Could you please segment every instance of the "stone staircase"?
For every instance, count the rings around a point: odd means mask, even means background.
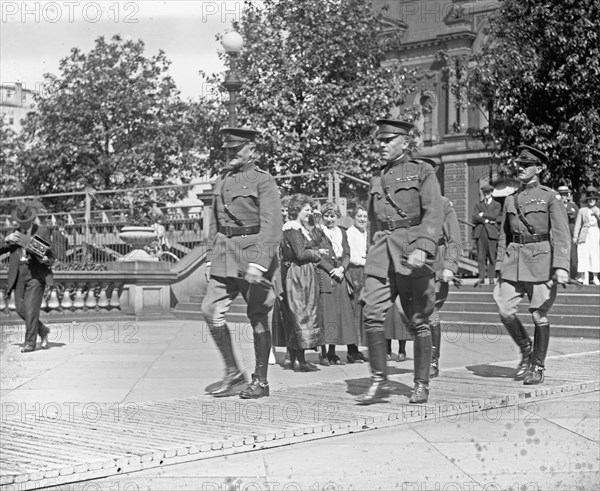
[[[461,288],[452,287],[441,314],[444,331],[483,333],[491,337],[499,333],[504,333],[504,329],[499,319],[498,310],[492,296],[493,285],[484,285],[476,289],[471,285],[464,284]],[[600,286],[584,286],[560,289],[556,300],[549,316],[552,335],[572,337],[582,337],[600,339]],[[179,303],[173,313],[177,318],[202,320],[201,309],[202,295],[191,295],[187,303]],[[246,315],[246,305],[242,297],[238,296],[232,304],[227,319],[230,324],[245,324],[249,322]],[[525,299],[519,307],[519,316],[528,329],[533,333],[533,327],[528,308],[529,303]]]

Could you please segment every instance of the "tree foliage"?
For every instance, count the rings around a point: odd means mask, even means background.
[[[546,152],[550,158],[548,182],[552,185],[571,184],[576,191],[586,184],[600,184],[600,3],[596,0],[505,0],[489,20],[487,38],[481,51],[472,57],[466,86],[469,102],[492,108],[489,133],[498,154],[513,155],[517,145],[522,143],[534,145]]]
[[[73,47],[69,56],[59,62],[60,75],[45,74],[46,92],[37,96],[37,112],[31,114],[24,120],[22,153],[19,160],[25,176],[23,192],[37,194],[77,191],[89,187],[97,190],[122,188],[177,181],[181,176],[190,177],[198,174],[206,158],[207,149],[203,148],[202,137],[205,128],[213,118],[202,104],[182,102],[174,82],[168,74],[170,62],[162,51],[151,57],[144,55],[144,42],[124,39],[117,35],[108,42],[102,37],[98,38],[93,49],[86,54]],[[113,195],[98,206],[108,208],[117,207],[122,195]],[[60,200],[66,206],[71,205],[67,200]]]
[[[384,36],[381,13],[376,11],[369,0],[307,0],[300,2],[292,0],[265,0],[259,4],[247,2],[240,23],[235,26],[243,36],[245,44],[238,62],[239,72],[244,82],[239,96],[240,122],[262,130],[261,166],[276,174],[310,173],[301,179],[288,179],[279,182],[285,189],[324,196],[327,184],[325,175],[315,173],[333,168],[367,180],[380,158],[378,150],[373,140],[376,119],[389,116],[390,111],[403,104],[416,85],[414,69],[401,67],[397,61],[387,61],[386,55],[398,40],[395,34]],[[406,117],[414,119],[418,112],[411,107],[406,109]],[[345,191],[356,189],[356,183],[346,182]]]

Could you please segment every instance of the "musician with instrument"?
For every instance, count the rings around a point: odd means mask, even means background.
[[[0,246],[0,254],[10,253],[9,263],[7,296],[14,290],[17,314],[25,321],[25,340],[21,353],[33,352],[36,348],[37,336],[41,338],[41,348],[45,350],[48,346],[48,335],[51,330],[39,320],[41,305],[46,285],[54,285],[51,266],[55,259],[50,237],[50,232],[47,228],[34,223],[38,210],[31,204],[19,202],[13,211],[11,217],[15,230],[4,238],[4,242]]]

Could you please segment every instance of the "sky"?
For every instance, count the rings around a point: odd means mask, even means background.
[[[95,39],[103,35],[108,40],[115,34],[143,40],[145,44],[147,57],[155,55],[161,48],[172,62],[169,71],[184,98],[196,99],[215,88],[205,87],[198,72],[203,71],[209,74],[223,71],[224,67],[217,54],[223,49],[214,36],[231,30],[232,21],[240,19],[243,7],[243,0],[133,1],[1,1],[0,38],[0,82],[5,85],[20,82],[28,89],[39,91],[43,86],[43,73],[59,73],[59,60],[68,56],[72,47],[76,47],[87,53],[93,48]]]

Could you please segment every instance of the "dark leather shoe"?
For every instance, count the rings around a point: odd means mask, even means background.
[[[47,349],[48,347],[48,336],[50,332],[50,330],[51,329],[47,328],[44,334],[40,336],[41,338],[41,343],[40,345],[41,349]]]
[[[240,370],[226,375],[224,379],[221,382],[219,387],[211,391],[210,394],[215,397],[226,397],[233,396],[239,394],[242,389],[248,382],[244,372]]]
[[[239,393],[239,397],[243,399],[255,399],[264,397],[269,396],[269,386],[268,382],[260,382],[258,378],[255,374],[252,374],[252,382],[244,390]]]
[[[473,287],[476,288],[477,288],[483,285],[484,283],[484,279],[480,279],[475,283],[474,283]]]
[[[402,362],[406,361],[407,357],[406,353],[402,353],[402,352],[398,354],[397,362]]]
[[[21,350],[21,353],[27,353],[35,351],[35,347],[29,345],[25,345]]]
[[[414,387],[414,389],[411,395],[409,402],[413,404],[422,404],[428,402],[429,388],[426,384],[417,382]]]
[[[345,363],[341,360],[339,356],[335,354],[330,355],[329,353],[327,356],[327,358],[328,360],[331,365],[345,365]]]
[[[330,362],[328,358],[328,356],[319,355],[319,361],[320,365],[325,366],[330,366]]]
[[[392,358],[391,353],[387,353],[386,356],[386,361],[392,361]]]
[[[430,379],[438,377],[439,373],[439,369],[438,362],[432,362],[430,366],[429,377]]]
[[[390,393],[387,380],[383,380],[381,381],[372,381],[371,385],[367,391],[367,392],[363,394],[356,398],[356,401],[361,405],[368,405],[378,403],[384,403],[389,401],[385,400],[389,397]]]
[[[347,361],[349,364],[358,363],[368,362],[368,358],[364,356],[361,352],[358,352],[354,353],[348,353],[347,357]]]
[[[317,366],[309,362],[298,362],[298,364],[293,369],[297,372],[312,372],[317,371],[319,370]]]
[[[535,385],[543,383],[544,379],[544,367],[538,366],[540,365],[535,365],[529,370],[524,379],[524,385]]]

